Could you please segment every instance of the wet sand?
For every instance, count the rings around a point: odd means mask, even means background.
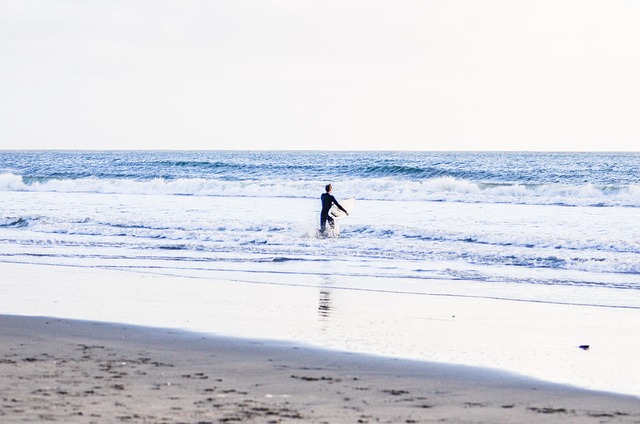
[[[57,319],[8,316],[0,316],[0,423],[32,422],[99,423],[110,422],[153,423],[220,423],[237,422],[260,423],[480,423],[610,423],[640,423],[640,399],[636,398],[581,390],[547,383],[489,370],[392,359],[320,350],[283,343],[220,338],[169,330]]]

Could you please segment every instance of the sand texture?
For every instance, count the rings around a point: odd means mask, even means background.
[[[304,347],[260,341],[247,341],[210,337],[173,331],[45,318],[0,316],[0,423],[45,422],[84,423],[434,423],[640,423],[640,399],[579,390],[484,370],[315,350]]]

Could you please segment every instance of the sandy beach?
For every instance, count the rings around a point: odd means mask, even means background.
[[[3,423],[32,422],[98,423],[107,422],[184,423],[264,422],[357,423],[417,423],[440,422],[542,423],[569,422],[575,423],[640,422],[640,402],[637,398],[580,390],[481,369],[390,359],[313,349],[298,345],[214,337],[178,331],[48,318],[2,315],[0,319],[0,389],[2,405],[0,419]]]

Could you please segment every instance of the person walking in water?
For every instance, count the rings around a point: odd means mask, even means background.
[[[320,230],[321,234],[324,234],[326,227],[326,222],[328,221],[331,228],[334,228],[334,219],[329,215],[329,211],[334,204],[348,215],[349,215],[347,211],[340,205],[332,194],[332,185],[328,183],[325,187],[326,192],[321,195],[322,208],[320,216]]]

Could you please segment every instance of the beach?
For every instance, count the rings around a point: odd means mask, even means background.
[[[638,371],[624,352],[607,361],[608,351],[596,337],[589,351],[580,349],[574,341],[562,339],[580,325],[595,336],[613,320],[633,320],[633,315],[607,317],[612,310],[511,302],[502,300],[383,293],[326,287],[280,285],[253,277],[253,281],[232,280],[224,273],[217,279],[190,278],[108,269],[7,263],[0,265],[0,388],[2,407],[0,422],[79,422],[217,423],[226,422],[397,423],[442,422],[467,423],[640,422],[639,397],[583,389],[525,376],[520,368],[508,373],[509,358],[520,354],[519,366],[537,361],[544,372],[583,372],[593,378],[633,382]],[[583,319],[552,337],[547,334],[548,321],[561,315],[570,322],[574,309]],[[455,358],[504,360],[502,369],[454,364]],[[452,362],[430,360],[414,353],[420,360],[407,359],[407,352],[423,352],[426,348],[438,352]],[[618,337],[632,345],[631,337],[623,332]],[[613,311],[634,315],[635,310]],[[507,326],[505,315],[513,316]]]
[[[274,340],[339,351],[494,369],[588,389],[638,396],[639,367],[638,363],[637,324],[640,311],[634,308],[612,308],[504,299],[486,289],[484,296],[471,295],[473,289],[459,281],[454,283],[459,292],[451,290],[452,281],[429,285],[429,292],[411,292],[407,282],[385,281],[387,286],[405,284],[405,291],[389,291],[375,285],[371,278],[308,276],[302,282],[285,272],[287,263],[272,262],[265,265],[278,272],[261,271],[257,264],[252,271],[225,271],[174,267],[110,268],[11,263],[0,263],[0,310],[3,314],[21,316],[47,316],[68,319],[164,328],[232,338]],[[580,345],[590,345],[590,350],[579,349]]]
[[[104,422],[205,423],[243,422],[375,423],[483,422],[500,423],[541,423],[570,422],[575,423],[640,422],[640,401],[636,398],[581,390],[486,370],[337,352],[284,343],[216,337],[173,330],[38,317],[24,317],[4,315],[0,317],[0,389],[2,405],[0,420],[4,423],[31,422],[100,423]]]

